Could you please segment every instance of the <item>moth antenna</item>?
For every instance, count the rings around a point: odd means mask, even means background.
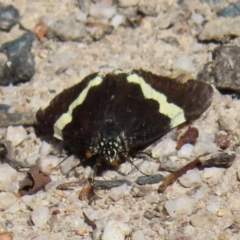
[[[136,165],[134,163],[130,158],[124,151],[122,154],[123,159],[127,161],[128,162],[133,166],[140,172],[144,175],[147,176],[151,176],[149,174],[145,173]]]
[[[59,166],[68,158],[70,157],[68,156],[66,157],[62,160],[62,161],[52,168],[53,169],[55,169]],[[72,168],[71,168],[69,172],[74,168],[76,168],[74,167]]]

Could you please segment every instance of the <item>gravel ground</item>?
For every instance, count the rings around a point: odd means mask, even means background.
[[[90,204],[84,200],[79,200],[78,196],[82,187],[77,187],[72,190],[57,190],[56,186],[62,183],[74,181],[91,175],[91,168],[78,167],[67,175],[62,174],[78,161],[71,156],[64,166],[52,170],[62,159],[52,145],[42,140],[36,135],[33,127],[0,129],[0,138],[13,140],[18,161],[32,165],[38,162],[42,169],[50,174],[52,181],[42,191],[21,198],[17,197],[19,182],[25,178],[25,170],[17,171],[7,164],[0,165],[0,231],[6,235],[0,235],[0,239],[43,239],[55,240],[60,239],[95,239],[112,240],[131,239],[135,240],[170,239],[199,240],[206,239],[231,240],[240,239],[239,229],[240,219],[240,187],[239,183],[240,173],[240,149],[237,145],[240,138],[240,101],[229,95],[222,95],[215,89],[213,103],[202,117],[191,124],[199,130],[199,138],[194,146],[185,146],[185,150],[175,151],[177,139],[189,126],[178,131],[174,130],[150,148],[154,154],[156,160],[137,159],[136,162],[142,171],[152,174],[156,173],[160,163],[169,162],[178,167],[185,164],[206,152],[216,153],[221,150],[215,139],[220,135],[225,135],[230,142],[225,152],[235,151],[236,159],[229,169],[214,167],[200,170],[196,169],[190,171],[161,194],[157,193],[158,184],[142,186],[124,184],[120,187],[105,191],[97,191],[99,199]],[[8,112],[35,112],[41,107],[45,107],[53,97],[64,89],[77,83],[88,74],[95,72],[110,72],[115,69],[121,69],[127,72],[133,69],[144,69],[160,75],[175,77],[183,73],[195,79],[206,62],[211,61],[213,49],[222,44],[240,46],[239,35],[239,17],[231,18],[217,17],[216,12],[228,5],[227,1],[210,1],[187,0],[183,1],[167,0],[122,0],[118,3],[105,0],[94,4],[86,0],[81,1],[53,0],[49,1],[5,0],[4,4],[13,4],[20,12],[20,23],[16,25],[8,32],[1,32],[0,45],[22,36],[28,30],[32,30],[40,23],[48,28],[47,37],[34,40],[31,51],[35,59],[35,73],[32,79],[25,83],[0,87],[0,103],[11,106]],[[127,174],[126,179],[131,181],[141,174],[128,163],[120,165],[120,171]],[[78,19],[84,27],[89,22],[94,22],[94,26],[78,32],[72,32],[73,24],[71,18]],[[116,171],[106,171],[103,175],[106,180],[122,178]],[[55,22],[61,20],[69,25],[59,26],[60,30],[67,29],[64,33],[57,33]],[[96,229],[84,220],[83,212],[96,224]],[[100,27],[95,23],[104,23]]]

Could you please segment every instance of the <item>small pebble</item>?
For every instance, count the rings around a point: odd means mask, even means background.
[[[193,211],[194,204],[194,200],[193,200],[186,196],[182,196],[174,200],[170,200],[165,203],[165,207],[168,213],[173,219],[177,217],[179,215],[191,215]]]
[[[140,230],[133,232],[132,235],[132,240],[145,240],[146,239],[143,232]]]
[[[204,229],[211,230],[217,225],[217,216],[210,212],[204,210],[200,210],[195,214],[190,217],[191,224],[195,227],[199,227]]]
[[[155,212],[152,210],[149,210],[145,211],[143,215],[146,219],[151,220],[154,218]]]
[[[172,68],[174,69],[178,69],[186,72],[192,72],[194,69],[195,68],[192,61],[190,57],[186,56],[181,56],[174,60]]]
[[[87,18],[87,13],[81,12],[83,11],[79,11],[75,13],[75,18],[77,21],[86,22]]]
[[[21,27],[29,31],[33,31],[36,26],[41,20],[45,13],[44,13],[38,9],[33,8],[29,8],[25,10],[23,15],[21,16],[20,21]]]
[[[94,221],[95,225],[96,223],[97,228],[102,229],[104,228],[108,219],[107,217],[103,217],[105,218],[101,218]],[[90,217],[93,218],[97,218],[95,217]],[[93,215],[92,213],[91,216]],[[99,214],[98,212],[97,214]]]
[[[225,149],[226,149],[230,146],[231,142],[228,135],[224,134],[218,134],[215,139],[215,141],[216,145],[220,147],[220,148],[224,150]]]
[[[90,12],[89,14],[93,17],[99,19],[109,19],[113,17],[116,13],[116,6],[112,6],[107,4],[101,3],[97,3],[91,7]]]
[[[31,214],[31,218],[35,226],[40,227],[44,227],[44,226],[47,222],[49,218],[49,209],[46,207],[41,206],[36,208],[35,208]]]
[[[66,175],[67,174],[73,169],[75,162],[75,156],[73,155],[69,157],[63,161],[60,165],[60,167],[62,174]]]
[[[82,219],[73,219],[75,220],[70,223],[71,228],[72,228],[76,231],[80,231],[84,229],[85,225],[84,220]]]
[[[205,168],[202,174],[202,178],[204,182],[207,182],[209,186],[213,186],[220,182],[222,180],[224,172],[225,172],[225,169],[221,168],[212,167],[210,168]]]
[[[159,174],[153,174],[155,175],[140,176],[137,178],[136,183],[139,185],[153,184],[158,183],[164,180],[166,178],[163,175]]]
[[[5,192],[0,192],[0,208],[1,210],[5,210],[8,209],[8,208],[16,203],[18,199],[14,194]]]
[[[119,200],[128,192],[129,188],[127,184],[125,183],[121,185],[121,186],[113,188],[109,191],[109,197],[115,201],[118,201]]]
[[[211,204],[206,206],[206,210],[216,215],[219,209],[219,203],[213,203]]]
[[[153,146],[152,153],[153,158],[159,158],[157,157],[167,156],[174,153],[176,150],[177,143],[171,139],[166,139],[162,141],[154,147]]]
[[[0,233],[7,232],[7,228],[3,222],[0,222]]]
[[[6,163],[0,165],[0,190],[5,190],[5,186],[9,184],[17,178],[17,171],[9,165]]]
[[[41,147],[39,152],[42,157],[44,157],[48,155],[51,149],[51,145],[45,141],[42,141]]]
[[[119,0],[119,5],[122,7],[126,8],[130,7],[135,6],[138,4],[139,0]]]
[[[198,141],[210,143],[213,143],[215,140],[215,134],[211,133],[207,133],[203,131],[200,131],[200,135],[199,136]]]
[[[200,25],[203,23],[204,19],[204,17],[200,14],[193,12],[191,16],[191,20],[196,23]]]
[[[17,24],[20,17],[20,15],[18,9],[17,9],[11,5],[5,5],[1,3],[0,4],[0,29],[7,31],[9,31],[13,26]]]
[[[71,15],[66,18],[67,19],[61,20],[59,20],[55,22],[50,25],[47,31],[47,37],[51,39],[53,38],[55,39],[56,38],[62,41],[74,41],[81,42],[87,35],[87,34],[84,23],[76,20],[74,15]]]
[[[23,127],[23,126],[14,127],[10,126],[7,129],[6,136],[6,140],[11,141],[13,146],[15,147],[19,145],[27,136],[27,132],[26,131]]]
[[[186,143],[188,144],[184,144],[180,150],[178,152],[178,157],[187,158],[187,159],[190,158],[194,147],[192,144]]]
[[[189,170],[188,172],[181,177],[179,179],[180,184],[184,186],[185,187],[189,188],[194,187],[198,187],[202,185],[202,180],[198,170]]]
[[[43,199],[46,197],[46,193],[44,192],[38,192],[38,194],[32,195],[26,195],[21,198],[25,205],[30,208],[32,209],[36,209],[34,208],[42,206],[49,203],[45,200]]]
[[[41,156],[37,153],[38,154],[35,154],[31,156],[26,159],[26,162],[29,166],[34,165],[35,165],[37,161],[40,157]]]
[[[4,185],[4,189],[6,192],[17,193],[19,189],[19,181],[15,180],[16,181],[12,181],[9,183]]]
[[[124,19],[124,16],[120,14],[116,14],[112,19],[110,23],[110,24],[114,26],[114,28],[116,28],[123,23]]]
[[[217,145],[215,143],[203,142],[198,141],[194,147],[193,152],[195,154],[198,156],[207,152],[216,152],[218,149]]]
[[[121,221],[112,220],[110,219],[106,224],[104,229],[103,234],[101,239],[104,240],[123,240],[127,239],[125,237],[129,235],[131,232],[132,231],[130,226],[128,224],[120,222]]]
[[[40,166],[42,171],[46,173],[50,173],[56,170],[55,168],[57,167],[58,169],[58,166],[59,162],[60,162],[58,157],[54,156],[49,156],[45,158],[40,161],[39,166]]]

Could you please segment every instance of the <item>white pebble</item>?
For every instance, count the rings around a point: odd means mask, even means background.
[[[178,157],[186,158],[190,158],[194,147],[192,144],[184,144],[180,150],[178,152]]]
[[[54,156],[49,156],[41,160],[39,166],[40,166],[42,171],[46,173],[50,173],[53,172],[58,165],[59,163],[60,162],[58,157]]]
[[[97,227],[97,228],[102,229],[104,228],[108,219],[107,217],[103,217],[103,218],[98,219],[94,221]],[[93,219],[92,216],[91,219]]]
[[[122,164],[121,164],[118,169],[119,171],[120,172],[126,175],[127,175],[132,171],[133,167],[131,163],[127,162],[126,162]],[[110,171],[107,171],[106,173],[106,177],[111,178],[117,177],[115,176],[117,175],[114,175],[115,170],[114,172]],[[108,175],[107,173],[108,172],[112,175]]]
[[[31,165],[35,165],[37,161],[40,157],[40,154],[37,153],[31,156],[26,159],[26,163],[31,166]]]
[[[140,230],[138,230],[132,234],[132,240],[145,240],[146,239],[143,232]]]
[[[213,143],[215,141],[215,137],[216,138],[214,133],[207,133],[203,131],[200,131],[198,141],[203,142],[209,143]]]
[[[43,141],[41,145],[40,151],[39,152],[42,157],[44,157],[48,155],[51,149],[51,145],[44,141]]]
[[[194,200],[193,200],[186,196],[182,196],[174,200],[170,200],[165,203],[165,207],[168,213],[171,217],[172,218],[174,218],[180,215],[191,215],[193,211],[194,204]]]
[[[77,21],[86,22],[87,18],[87,13],[81,12],[83,11],[79,11],[75,13],[75,18]]]
[[[174,69],[178,69],[188,72],[192,72],[194,68],[193,62],[192,61],[190,57],[186,56],[181,56],[183,57],[180,57],[174,60],[172,68]]]
[[[69,224],[71,228],[75,230],[76,231],[82,231],[80,230],[84,229],[85,225],[84,220],[80,218],[77,218],[75,219]]]
[[[109,197],[115,201],[118,201],[120,199],[128,192],[129,188],[127,184],[125,183],[123,184],[118,187],[112,188],[109,192]]]
[[[153,158],[156,158],[165,156],[169,156],[169,155],[174,153],[176,150],[177,143],[171,139],[166,139],[162,141],[154,147],[153,146],[152,153]]]
[[[36,140],[37,138],[36,134],[32,132],[30,133],[29,133],[28,137],[32,140]]]
[[[19,181],[15,180],[17,181],[12,181],[9,183],[4,185],[4,190],[7,192],[15,193],[16,194],[19,190]]]
[[[214,214],[217,214],[217,210],[218,212],[220,205],[219,207],[219,203],[213,203],[208,205],[207,204],[206,208],[208,211]]]
[[[200,210],[195,214],[190,217],[191,224],[195,227],[199,227],[204,229],[211,230],[217,225],[217,220],[218,220],[216,216],[212,213],[204,210]]]
[[[181,177],[179,179],[180,184],[184,186],[185,187],[189,188],[194,187],[198,187],[202,185],[202,180],[198,170],[189,170],[188,172]]]
[[[35,208],[31,214],[31,218],[35,226],[40,227],[44,227],[44,226],[47,222],[49,218],[49,209],[46,207],[41,206],[36,208]]]
[[[119,0],[119,5],[122,7],[126,7],[124,8],[135,6],[138,4],[139,0]]]
[[[201,25],[204,20],[204,17],[200,14],[193,12],[191,16],[191,20],[196,23],[200,25],[200,23]]]
[[[199,155],[203,154],[207,152],[216,152],[218,149],[217,145],[215,143],[203,142],[197,142],[195,146],[194,145],[193,153],[199,156]]]
[[[6,136],[6,140],[11,141],[13,146],[15,147],[19,145],[27,136],[27,132],[26,131],[23,127],[23,126],[14,127],[10,126],[7,129]]]
[[[60,167],[62,174],[66,175],[67,174],[72,170],[75,164],[75,159],[74,155],[73,155],[69,157],[63,161],[60,165]]]
[[[55,191],[58,185],[59,186],[61,184],[66,183],[62,180],[58,180],[60,181],[54,180],[54,176],[51,176],[52,181],[50,182],[46,185],[45,186],[45,190],[46,192],[51,191]]]
[[[21,198],[24,204],[28,207],[32,209],[36,209],[34,208],[41,206],[48,204],[49,203],[45,200],[44,200],[46,197],[46,193],[42,191],[43,192],[39,191],[37,194],[33,195],[26,195]]]
[[[113,28],[116,28],[123,23],[124,17],[124,16],[120,14],[116,14],[112,19],[110,23],[115,27]]]
[[[20,212],[26,211],[26,207],[22,201],[20,200],[22,199],[18,199],[15,203],[8,208],[7,211],[12,213],[16,213],[22,211]]]
[[[131,228],[128,224],[124,223],[114,220],[109,220],[106,224],[106,225],[103,232],[102,239],[103,240],[124,240],[125,238],[125,236],[129,235],[131,232]]]
[[[16,203],[18,199],[15,195],[16,194],[5,192],[0,192],[0,210],[5,210],[10,207]]]
[[[159,163],[155,162],[151,162],[147,160],[145,161],[143,161],[139,167],[139,168],[143,173],[150,174],[156,173],[158,168],[159,168]]]
[[[212,167],[210,168],[205,168],[202,174],[202,178],[204,182],[208,183],[209,186],[213,186],[220,182],[222,180],[224,172],[225,172],[225,169],[221,168]]]
[[[6,190],[6,185],[9,184],[17,178],[17,171],[6,163],[0,165],[0,190]]]
[[[113,17],[116,13],[116,6],[111,6],[106,4],[100,3],[98,3],[94,5],[90,8],[90,12],[89,13],[92,17],[100,19],[109,19]]]
[[[201,199],[205,198],[208,194],[209,196],[209,192],[213,191],[206,185],[197,190],[194,196],[194,200],[195,198],[198,202],[199,199]]]

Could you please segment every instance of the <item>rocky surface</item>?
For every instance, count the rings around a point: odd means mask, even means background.
[[[180,149],[176,150],[180,138],[185,134],[189,126],[172,131],[148,149],[154,156],[155,160],[145,157],[133,160],[139,169],[148,174],[161,174],[167,177],[168,173],[158,171],[159,167],[164,166],[171,170],[177,169],[204,153],[209,152],[213,154],[234,152],[236,159],[228,169],[214,167],[190,170],[176,182],[165,190],[163,194],[157,192],[159,183],[141,186],[134,183],[130,186],[126,183],[108,190],[98,190],[96,200],[91,203],[79,199],[84,184],[76,184],[74,188],[65,190],[55,188],[60,184],[80,181],[88,178],[92,173],[91,167],[79,167],[71,170],[80,160],[70,156],[63,165],[52,168],[60,163],[65,158],[60,153],[61,145],[38,137],[33,127],[24,128],[0,128],[0,140],[13,140],[15,155],[18,162],[29,167],[37,163],[42,168],[49,173],[52,181],[35,194],[21,197],[17,194],[21,181],[25,178],[27,169],[16,170],[7,163],[0,164],[0,184],[1,188],[0,199],[0,237],[4,236],[20,240],[31,239],[41,240],[76,239],[120,239],[146,240],[165,239],[173,240],[180,239],[193,240],[212,239],[227,239],[236,240],[240,239],[239,229],[240,217],[240,150],[239,146],[240,136],[240,100],[230,95],[222,95],[215,89],[213,102],[210,108],[197,120],[190,124],[199,131],[195,145],[186,142]],[[1,32],[0,44],[13,41],[29,31],[35,32],[38,36],[33,41],[31,49],[35,62],[35,73],[28,82],[0,87],[0,106],[9,113],[22,112],[28,113],[35,112],[41,107],[45,107],[56,94],[78,82],[87,75],[94,72],[109,72],[117,68],[126,71],[143,68],[159,75],[176,77],[182,74],[195,78],[207,62],[214,59],[212,52],[224,42],[231,46],[240,46],[239,17],[218,17],[217,12],[238,1],[206,0],[161,0],[138,0],[120,1],[102,0],[92,2],[88,0],[80,1],[54,0],[46,1],[14,0],[5,0],[4,4],[16,6],[20,14],[19,23],[12,27],[9,32]],[[118,170],[126,175],[125,179],[133,183],[142,173],[128,163],[123,163]],[[104,180],[124,178],[118,172],[109,170],[103,173]],[[4,66],[7,57],[0,55],[0,66]],[[226,65],[231,67],[234,62],[230,59]],[[4,158],[0,147],[0,157]],[[221,71],[226,67],[223,63]]]

